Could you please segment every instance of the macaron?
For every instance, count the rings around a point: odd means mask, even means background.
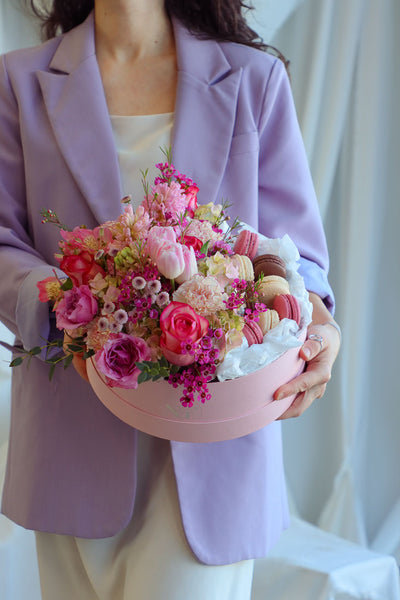
[[[257,234],[252,232],[248,230],[242,230],[238,235],[234,245],[233,249],[236,254],[248,256],[252,261],[256,255],[259,243],[259,238]]]
[[[273,304],[275,296],[281,295],[290,294],[289,287],[287,280],[277,275],[271,275],[264,277],[257,288],[259,296],[258,297],[258,301],[263,303],[269,308],[274,308]]]
[[[242,332],[245,337],[247,341],[249,346],[255,344],[259,344],[263,342],[263,333],[258,323],[255,321],[248,320],[245,324],[242,330]]]
[[[256,280],[262,273],[265,276],[276,275],[286,279],[286,269],[285,262],[279,256],[272,254],[263,254],[253,259],[253,267]]]
[[[300,323],[301,315],[301,310],[299,302],[296,297],[290,294],[283,294],[275,297],[273,304],[274,311],[275,309],[281,319],[288,318],[294,320],[298,324]]]
[[[235,254],[230,257],[230,259],[233,264],[238,270],[238,278],[243,279],[247,281],[254,281],[254,273],[252,261],[250,259],[247,255]]]
[[[272,309],[267,310],[259,313],[259,318],[258,323],[264,335],[270,330],[277,326],[280,320],[279,316],[276,310]]]

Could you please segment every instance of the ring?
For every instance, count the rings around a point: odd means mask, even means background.
[[[317,334],[310,334],[308,337],[308,339],[315,340],[319,342],[321,347],[321,351],[323,348],[323,343],[324,341],[322,336]]]

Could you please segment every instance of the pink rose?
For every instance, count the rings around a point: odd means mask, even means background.
[[[57,304],[56,311],[56,321],[58,329],[75,329],[89,323],[97,313],[98,309],[97,301],[86,284],[82,286],[66,291],[62,300]]]
[[[122,333],[118,333],[110,336],[110,337],[101,350],[96,353],[95,358],[99,371],[106,376],[107,382],[110,387],[119,387],[127,389],[136,389],[138,385],[137,379],[140,372],[135,363],[150,360],[152,354],[145,341],[141,338]]]
[[[207,319],[197,314],[192,307],[187,304],[173,301],[162,312],[160,318],[160,327],[162,331],[160,342],[161,351],[170,363],[182,366],[188,365],[194,362],[194,356],[186,352],[182,347],[182,342],[195,346],[199,341],[208,331],[209,323]]]
[[[81,253],[73,255],[68,255],[63,257],[60,263],[60,267],[71,279],[76,286],[80,286],[88,283],[99,273],[104,276],[106,274],[102,267],[96,263],[93,256],[88,251],[82,251]]]

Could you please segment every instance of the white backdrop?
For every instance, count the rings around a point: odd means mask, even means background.
[[[325,224],[331,255],[331,281],[337,296],[337,318],[343,329],[343,347],[326,396],[301,418],[284,423],[285,459],[294,512],[324,529],[386,554],[393,554],[400,562],[400,481],[397,464],[400,451],[400,437],[397,432],[400,415],[400,382],[396,376],[397,356],[395,342],[400,336],[399,320],[396,316],[400,286],[400,271],[394,258],[400,255],[400,241],[397,231],[400,224],[399,188],[396,169],[400,152],[400,123],[397,112],[400,101],[400,74],[396,63],[400,52],[400,1],[394,0],[257,0],[251,22],[265,40],[280,48],[290,60],[294,97]],[[18,0],[0,0],[0,52],[33,43],[35,33],[29,20],[11,6]],[[9,367],[0,366],[0,454],[6,440],[9,399]],[[1,329],[0,340],[8,334]]]

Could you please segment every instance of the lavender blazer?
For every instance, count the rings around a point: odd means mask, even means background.
[[[0,71],[0,318],[26,348],[35,346],[51,334],[48,307],[37,300],[36,281],[50,275],[59,236],[55,228],[41,225],[40,208],[53,208],[65,224],[92,226],[115,217],[121,210],[118,165],[106,102],[95,54],[93,15],[81,26],[38,47],[2,56]],[[198,40],[175,22],[179,78],[173,137],[173,157],[175,165],[200,185],[200,202],[219,201],[223,197],[233,203],[232,213],[273,238],[288,232],[298,246],[302,257],[302,272],[309,290],[315,291],[332,307],[332,298],[326,275],[328,266],[325,241],[286,74],[280,62],[263,53],[240,45]],[[107,411],[73,369],[58,371],[50,384],[47,365],[35,358],[28,369],[20,366],[13,374],[10,441],[2,510],[12,520],[31,529],[95,538],[112,536],[129,522],[134,507],[136,479],[136,432]],[[279,423],[274,424],[238,440],[212,444],[171,443],[182,518],[188,542],[199,560],[208,564],[223,564],[265,555],[288,523]]]

